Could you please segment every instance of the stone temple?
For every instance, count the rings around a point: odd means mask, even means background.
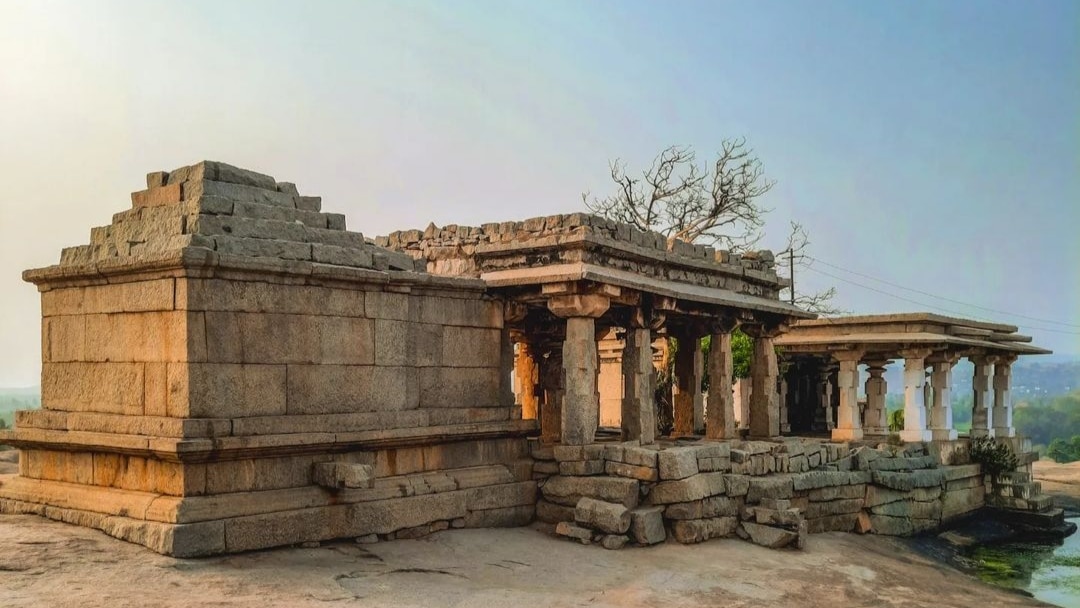
[[[34,514],[85,526],[174,556],[199,556],[350,537],[369,540],[416,537],[447,528],[532,525],[605,548],[735,536],[772,547],[801,546],[807,533],[838,530],[904,535],[937,528],[987,505],[1051,521],[1062,519],[1030,480],[1028,445],[1012,430],[1008,367],[1017,355],[1042,353],[1012,327],[922,314],[821,320],[777,298],[784,285],[767,250],[740,255],[679,241],[669,248],[663,237],[583,213],[499,223],[402,231],[372,240],[346,229],[344,215],[322,212],[320,197],[300,195],[295,185],[222,163],[205,162],[147,176],[147,189],[132,193],[132,207],[91,231],[89,244],[63,250],[58,265],[24,273],[42,294],[42,410],[18,412],[15,429],[0,434],[0,441],[21,449],[19,475],[0,477],[0,512]],[[975,361],[975,435],[1007,442],[1022,456],[1019,470],[990,479],[968,458],[968,440],[952,430],[949,395],[952,365],[963,356]],[[676,338],[670,433],[657,435],[656,358],[665,338]],[[905,366],[905,428],[890,441],[884,418],[884,365],[902,358]],[[732,333],[737,327],[754,341],[750,378],[738,392],[732,387]],[[865,404],[858,399],[859,364],[868,368]]]

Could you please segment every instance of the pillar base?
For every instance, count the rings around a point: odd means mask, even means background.
[[[993,437],[1016,437],[1016,432],[1015,428],[1009,427],[1005,428],[999,427],[995,427],[993,430]]]
[[[863,438],[863,429],[859,428],[858,429],[850,428],[838,428],[832,430],[831,437],[832,441],[856,441]]]
[[[932,432],[929,430],[903,430],[898,434],[903,442],[926,442],[932,440]]]
[[[933,440],[948,441],[956,440],[958,437],[958,432],[954,429],[932,429],[931,433]]]
[[[972,428],[969,433],[969,437],[973,438],[988,437],[993,438],[995,435],[995,429],[982,429]]]
[[[864,436],[886,436],[890,433],[886,427],[864,427],[863,432]]]
[[[791,429],[791,428],[790,424],[781,424],[781,433],[790,433]]]

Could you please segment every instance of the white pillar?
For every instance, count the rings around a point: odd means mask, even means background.
[[[932,360],[933,405],[930,413],[932,437],[935,440],[942,440],[949,441],[957,439],[958,433],[953,427],[951,400],[952,368],[956,361],[954,357],[947,355]]]
[[[923,442],[931,440],[932,434],[927,428],[927,414],[925,402],[925,357],[930,354],[930,350],[919,349],[901,352],[904,359],[904,397],[904,428],[900,433],[901,439],[906,442]]]
[[[994,401],[992,416],[995,437],[1014,437],[1016,433],[1012,419],[1013,410],[1011,399],[1011,365],[1016,359],[1016,355],[1002,356],[995,364],[993,381]]]
[[[865,389],[867,400],[865,433],[872,435],[884,435],[888,433],[888,423],[885,399],[887,392],[887,386],[884,374],[886,370],[887,360],[877,360],[868,362],[868,377],[865,383]]]
[[[992,356],[974,356],[969,358],[973,364],[974,370],[972,381],[973,391],[973,400],[972,423],[970,434],[971,438],[982,437],[994,437],[992,410],[992,399],[991,382],[994,362],[996,358]]]
[[[840,401],[837,416],[837,426],[832,432],[831,436],[834,441],[850,441],[862,439],[863,433],[858,403],[858,364],[862,355],[862,351],[848,351],[833,354],[834,358],[839,362],[838,381],[837,380]]]

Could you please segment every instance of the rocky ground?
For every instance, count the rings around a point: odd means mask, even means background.
[[[1080,513],[1080,462],[1061,464],[1048,460],[1041,460],[1033,464],[1033,478],[1042,484],[1043,492],[1055,496],[1055,503],[1071,512]]]
[[[180,560],[164,557],[94,531],[30,516],[0,515],[0,607],[46,606],[103,607],[285,606],[294,607],[362,604],[366,606],[496,606],[528,604],[534,606],[789,606],[812,607],[857,606],[1040,606],[1040,602],[989,586],[914,550],[911,542],[883,537],[833,533],[811,535],[805,551],[765,549],[737,539],[725,539],[688,547],[670,542],[653,548],[610,551],[553,538],[532,529],[446,531],[423,539],[360,545],[350,542],[329,543],[315,548],[290,548],[199,560]],[[1039,461],[1034,474],[1048,492],[1080,504],[1080,462],[1069,466]],[[15,472],[14,453],[0,453],[0,474]]]
[[[723,539],[689,547],[670,542],[652,548],[611,551],[557,539],[528,528],[497,530],[457,530],[438,533],[426,538],[360,545],[348,541],[313,548],[290,548],[199,560],[173,560],[93,531],[32,516],[0,516],[0,605],[7,607],[44,606],[108,607],[281,606],[297,607],[339,605],[390,606],[694,606],[790,606],[832,608],[836,606],[1039,606],[1039,602],[982,584],[971,577],[912,552],[902,542],[890,538],[838,533],[812,534],[805,551],[765,549],[737,539]]]

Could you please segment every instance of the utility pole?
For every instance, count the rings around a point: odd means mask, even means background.
[[[794,253],[794,248],[789,248],[788,252],[790,271],[790,303],[795,306],[795,276]]]

